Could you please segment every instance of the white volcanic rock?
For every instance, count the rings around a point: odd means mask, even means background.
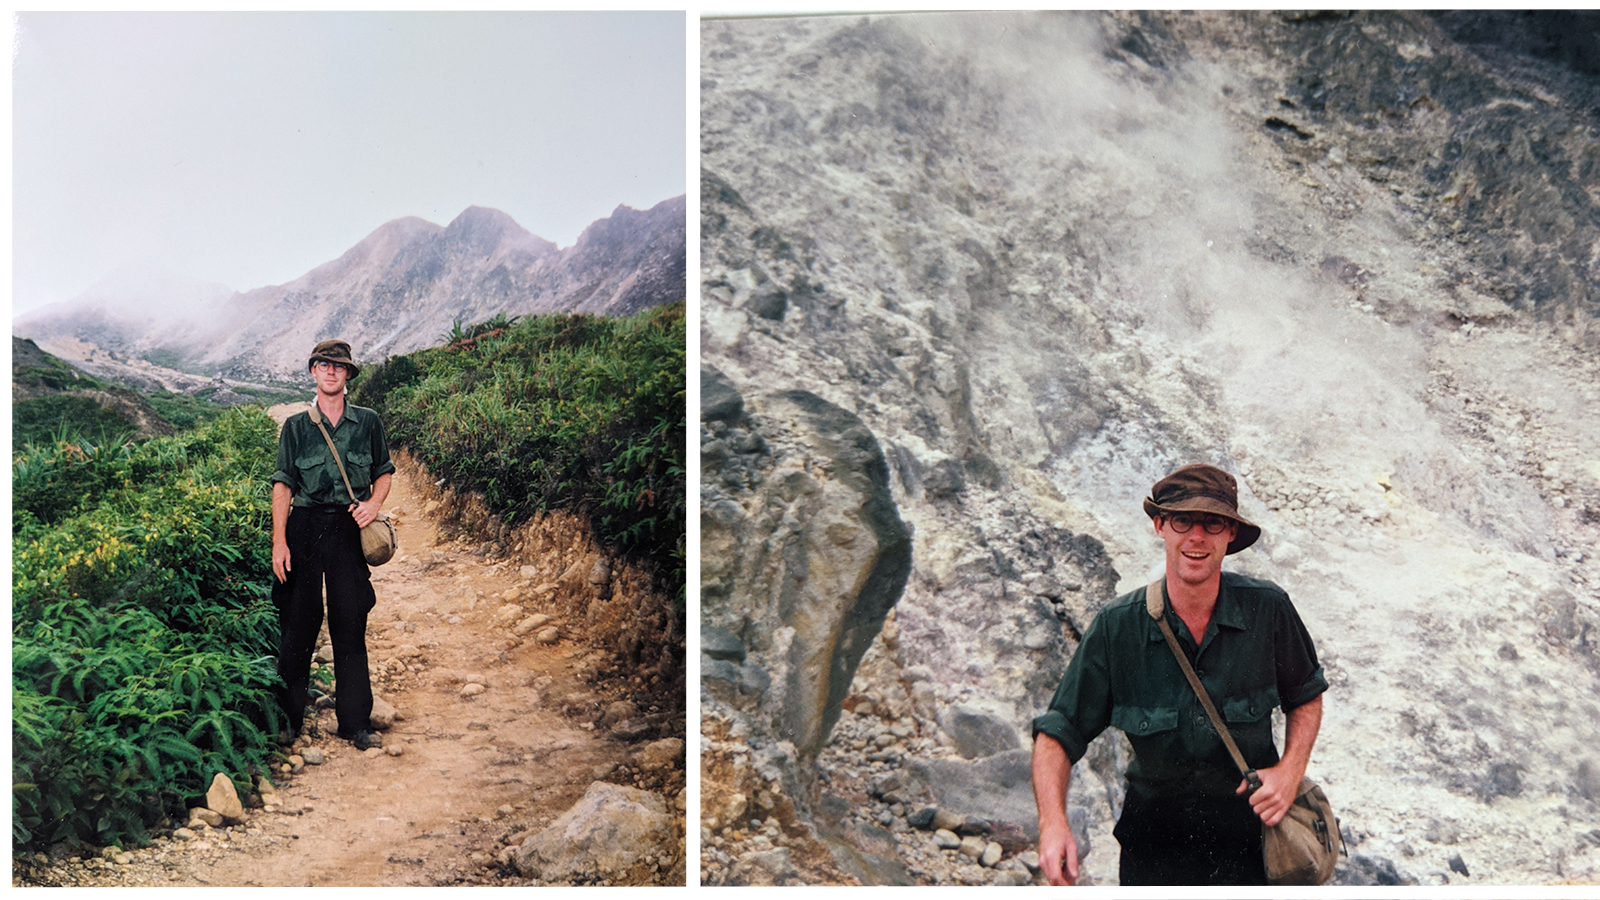
[[[772,731],[758,659],[704,658],[703,710],[719,760],[746,742],[766,768],[734,769],[744,796],[781,786],[803,820],[912,765],[1004,748],[1007,721],[1021,743],[1095,611],[1158,573],[1161,550],[1139,505],[1153,482],[1183,462],[1212,461],[1240,476],[1242,512],[1264,528],[1262,541],[1227,565],[1286,586],[1317,643],[1331,686],[1311,771],[1338,804],[1353,854],[1339,876],[1348,883],[1521,884],[1600,879],[1599,815],[1600,631],[1600,367],[1593,356],[1595,295],[1584,261],[1598,239],[1595,196],[1575,180],[1593,154],[1594,86],[1531,60],[1477,54],[1419,15],[1134,14],[856,17],[706,22],[702,28],[702,357],[728,384],[702,422],[703,523],[737,519],[723,503],[760,482],[779,454],[724,426],[732,400],[802,389],[856,415],[884,450],[893,502],[913,534],[912,568],[904,593],[859,666],[807,794]],[[926,834],[896,830],[933,789],[914,779],[840,826],[857,877],[939,883],[973,877],[925,854]],[[1110,834],[1127,744],[1108,733],[1075,771],[1070,807],[1094,846],[1084,870],[1096,884],[1115,883],[1117,847]],[[1027,785],[1017,781],[1014,802],[970,794],[999,824],[1004,866],[1028,841]],[[730,577],[740,532],[705,528],[701,575],[713,586]],[[715,884],[749,845],[723,827],[701,857]],[[746,640],[748,627],[707,620]]]

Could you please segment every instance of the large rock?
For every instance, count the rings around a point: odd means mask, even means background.
[[[399,716],[399,712],[395,707],[380,696],[375,694],[369,720],[372,728],[381,731],[390,730]]]
[[[1010,723],[992,714],[976,708],[958,705],[942,708],[937,716],[940,726],[953,740],[958,751],[963,758],[971,759],[1020,748],[1020,740],[1016,730]]]
[[[671,767],[684,755],[685,743],[679,738],[664,738],[646,745],[633,756],[634,761],[642,770],[649,771]]]
[[[974,760],[912,759],[906,765],[908,784],[915,792],[929,795],[941,811],[948,810],[960,815],[1016,825],[1032,837],[1037,835],[1037,811],[1031,788],[1031,750],[1016,749]]]
[[[526,839],[513,855],[513,863],[523,875],[549,883],[571,882],[578,879],[620,875],[649,857],[666,858],[674,840],[672,825],[665,800],[658,795],[633,788],[596,781],[573,807],[562,814],[546,829]]]
[[[805,883],[793,859],[792,851],[785,846],[773,849],[753,852],[740,857],[734,864],[727,884],[746,886],[777,886],[801,884]]]
[[[792,742],[802,755],[815,754],[835,722],[857,666],[904,587],[910,568],[910,533],[898,515],[889,487],[887,463],[875,438],[856,415],[806,391],[780,391],[745,400],[749,426],[730,429],[718,419],[726,438],[706,440],[701,450],[709,484],[702,494],[711,501],[702,517],[702,559],[716,561],[702,568],[702,623],[745,638],[748,652],[772,676],[766,710],[780,738]],[[725,397],[716,409],[725,416],[737,407]]]
[[[226,824],[238,824],[244,822],[244,808],[230,778],[225,773],[217,773],[206,795],[206,807],[221,816]]]

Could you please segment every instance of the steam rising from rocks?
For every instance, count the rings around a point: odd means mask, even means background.
[[[1600,873],[1600,840],[1574,839],[1574,826],[1600,815],[1588,785],[1596,768],[1600,547],[1600,366],[1579,350],[1587,327],[1543,318],[1503,299],[1506,274],[1487,270],[1471,233],[1438,225],[1452,202],[1401,163],[1429,157],[1442,118],[1474,114],[1439,103],[1410,120],[1307,111],[1305,59],[1280,41],[1343,40],[1423,64],[1467,54],[1416,16],[1375,14],[1289,22],[1261,14],[941,15],[706,24],[703,36],[703,353],[745,394],[800,386],[861,417],[891,460],[895,501],[915,533],[911,580],[882,637],[863,661],[854,692],[889,722],[917,724],[909,759],[955,753],[939,710],[977,709],[1026,732],[1083,626],[1109,597],[1149,581],[1162,559],[1138,502],[1153,482],[1183,462],[1211,461],[1240,475],[1243,512],[1266,530],[1261,542],[1229,565],[1288,587],[1317,642],[1333,686],[1312,770],[1338,802],[1359,862],[1346,877],[1440,883],[1540,883]],[[1101,884],[1115,877],[1116,738],[1108,736],[1076,775],[1072,806],[1084,809],[1099,851],[1085,863]],[[835,753],[831,789],[907,767]],[[1490,73],[1485,104],[1522,97],[1518,80]],[[1020,642],[1042,614],[1060,623],[1051,642]],[[1039,587],[1078,578],[1080,594]],[[1496,840],[1511,820],[1521,838]],[[1396,157],[1372,154],[1380,136]]]

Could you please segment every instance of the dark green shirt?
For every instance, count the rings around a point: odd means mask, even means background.
[[[290,416],[280,432],[276,468],[270,481],[286,483],[293,493],[293,506],[326,505],[348,506],[353,501],[326,441],[317,425],[312,422],[307,411]],[[382,423],[376,411],[347,403],[337,427],[330,427],[325,416],[321,420],[337,447],[357,500],[370,499],[372,483],[381,475],[394,472],[395,467],[390,458]]]
[[[1146,608],[1146,587],[1114,600],[1096,616],[1071,660],[1046,713],[1033,720],[1033,735],[1044,733],[1059,741],[1074,764],[1084,755],[1090,742],[1109,725],[1126,732],[1134,753],[1127,772],[1130,792],[1141,796],[1232,796],[1242,777]],[[1311,639],[1285,591],[1272,583],[1224,571],[1217,604],[1198,649],[1187,628],[1168,604],[1165,616],[1250,766],[1268,768],[1280,760],[1273,741],[1270,714],[1275,706],[1288,711],[1319,696],[1328,687]]]

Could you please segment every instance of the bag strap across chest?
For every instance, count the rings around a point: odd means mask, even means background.
[[[325,439],[336,463],[346,486],[348,494],[352,501],[359,502],[349,480],[341,458],[333,441],[323,422],[323,415],[314,399],[310,405],[309,418],[315,423]]]
[[[1181,669],[1239,770],[1254,791],[1261,783],[1255,770],[1248,765],[1227,727],[1178,642],[1165,616],[1164,576],[1152,583],[1147,589],[1147,611],[1157,624]]]

